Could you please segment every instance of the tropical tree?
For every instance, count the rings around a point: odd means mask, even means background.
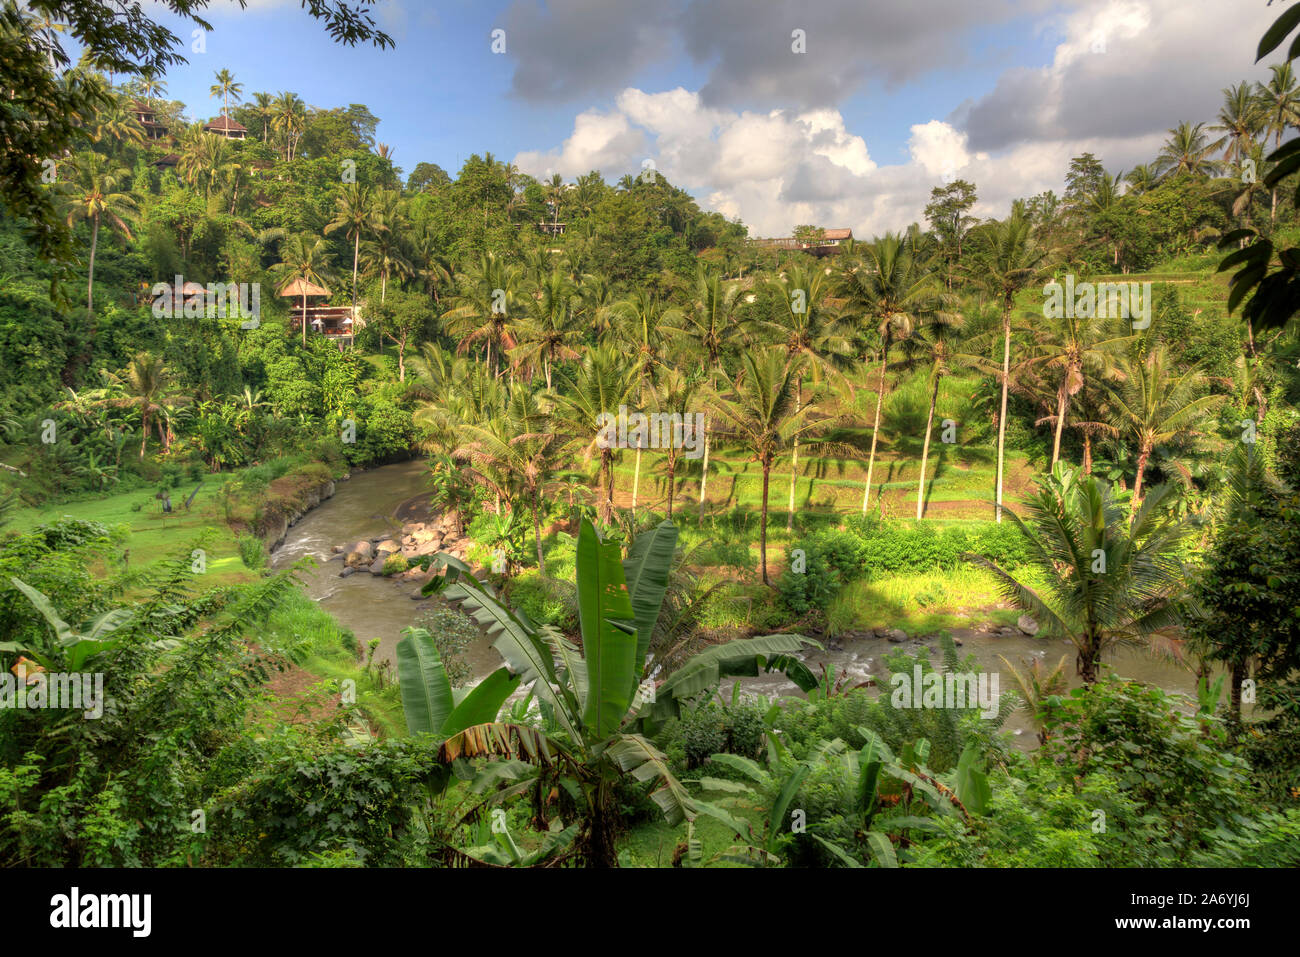
[[[658,382],[651,389],[652,404],[656,411],[668,417],[665,421],[672,423],[673,434],[662,439],[666,474],[667,496],[667,515],[669,520],[673,518],[676,486],[676,474],[687,451],[684,447],[686,434],[693,434],[695,442],[701,443],[705,441],[693,421],[702,379],[697,375],[684,372],[674,366],[665,369]],[[681,433],[676,432],[677,421],[681,422]]]
[[[937,311],[926,315],[915,328],[913,335],[904,341],[904,352],[909,364],[924,363],[928,368],[931,389],[918,486],[916,517],[918,521],[924,517],[924,493],[931,436],[941,381],[953,371],[954,364],[970,362],[972,358],[958,351],[960,335],[965,325],[965,318],[957,312]]]
[[[1223,148],[1222,158],[1225,163],[1239,166],[1250,154],[1264,128],[1266,118],[1263,105],[1256,93],[1247,82],[1243,81],[1235,86],[1221,90],[1225,101],[1218,112],[1217,122],[1208,129],[1224,134],[1210,146],[1214,149]]]
[[[1063,656],[1055,667],[1048,671],[1041,658],[1033,657],[1025,662],[1027,668],[1022,672],[1000,654],[999,659],[1012,678],[1021,699],[1020,709],[1027,715],[1036,732],[1040,745],[1045,744],[1049,739],[1048,720],[1053,706],[1052,699],[1065,693],[1068,687],[1064,672],[1067,656]]]
[[[1083,390],[1087,376],[1102,380],[1114,364],[1120,347],[1132,342],[1132,336],[1108,337],[1109,320],[1092,316],[1063,315],[1057,317],[1047,316],[1040,322],[1035,322],[1032,332],[1034,341],[1024,367],[1043,369],[1056,384],[1053,451],[1049,468],[1054,467],[1059,459],[1062,433],[1066,425],[1072,400]]]
[[[243,85],[235,81],[234,75],[228,69],[224,68],[214,74],[216,82],[210,87],[210,96],[221,98],[223,102],[222,115],[229,117],[230,113],[230,102],[232,98],[238,104],[241,100]]]
[[[169,405],[188,400],[174,394],[175,377],[162,358],[142,351],[131,359],[126,369],[119,373],[104,372],[105,378],[115,389],[108,391],[100,401],[111,407],[130,409],[140,413],[142,438],[139,458],[144,459],[151,420],[157,425],[160,440],[165,452],[170,443],[170,431],[163,426]]]
[[[824,377],[833,374],[840,376],[851,363],[849,356],[850,346],[838,314],[827,302],[831,284],[824,269],[795,265],[769,284],[782,305],[779,322],[761,321],[760,326],[775,334],[784,345],[792,359],[801,358],[815,385],[820,383]],[[787,517],[787,532],[792,531],[798,470],[799,441],[796,434],[791,452],[791,476]],[[803,406],[803,376],[796,381],[796,415]]]
[[[1040,589],[1029,586],[983,556],[967,555],[966,559],[992,571],[1005,597],[1034,618],[1046,634],[1067,638],[1076,646],[1076,671],[1088,685],[1096,682],[1102,655],[1119,643],[1140,644],[1180,623],[1178,603],[1186,588],[1186,578],[1177,552],[1191,525],[1176,515],[1176,487],[1166,484],[1152,490],[1136,512],[1128,513],[1106,482],[1058,463],[1050,476],[1044,476],[1025,506],[1025,520],[1008,508],[1007,512],[1026,538],[1030,565],[1046,584]]]
[[[269,133],[276,115],[275,101],[271,94],[264,92],[254,92],[252,105],[249,107],[257,118],[263,123],[263,143],[268,141]]]
[[[578,358],[581,335],[573,320],[573,305],[577,290],[573,283],[558,268],[534,288],[531,295],[524,297],[526,315],[519,328],[519,344],[509,352],[512,363],[534,370],[541,367],[548,391],[552,386],[552,373],[557,363]]]
[[[1168,131],[1168,139],[1157,156],[1156,165],[1162,177],[1169,178],[1182,174],[1197,176],[1210,175],[1217,171],[1218,163],[1209,157],[1218,144],[1209,140],[1204,123],[1182,122]]]
[[[475,700],[493,714],[470,726],[452,718],[450,690],[437,679],[441,666],[431,640],[411,641],[399,653],[399,672],[409,726],[445,737],[437,756],[444,769],[438,783],[445,788],[453,762],[490,761],[483,774],[500,781],[503,774],[516,785],[487,798],[488,805],[525,790],[566,795],[575,822],[547,839],[548,856],[572,844],[574,855],[588,867],[617,867],[618,783],[625,778],[656,785],[650,796],[670,824],[694,820],[698,813],[720,813],[692,799],[648,736],[662,722],[713,689],[722,676],[780,669],[802,681],[807,670],[793,655],[813,643],[797,635],[775,635],[729,642],[706,650],[656,684],[646,674],[648,652],[664,600],[676,546],[676,528],[668,521],[634,539],[624,560],[618,541],[604,540],[585,518],[579,528],[575,562],[581,647],[555,629],[539,628],[501,602],[487,585],[470,576],[468,567],[449,557],[440,557],[448,573],[425,586],[468,614],[485,632],[506,663],[506,673],[489,677],[494,686]],[[515,686],[529,686],[548,718],[544,727],[495,719],[496,711]],[[536,827],[548,832],[545,804],[536,805]]]
[[[324,228],[324,234],[328,235],[337,230],[343,229],[345,236],[353,241],[354,249],[352,272],[352,305],[355,310],[357,302],[357,281],[361,241],[363,236],[385,231],[388,227],[382,220],[376,198],[369,187],[354,183],[343,184],[335,200],[335,217]]]
[[[635,396],[642,410],[666,360],[664,351],[674,324],[680,322],[680,310],[666,305],[657,295],[644,289],[639,289],[629,298],[616,303],[614,310],[614,338],[630,361],[636,382]],[[631,507],[634,514],[637,507],[643,445],[639,432],[635,453],[634,479]]]
[[[518,268],[491,252],[484,252],[456,278],[462,290],[451,300],[451,309],[442,316],[448,331],[459,338],[462,352],[479,343],[486,347],[486,362],[495,377],[500,375],[501,356],[517,345],[517,323],[519,275]]]
[[[1207,394],[1207,379],[1197,365],[1179,371],[1164,344],[1149,347],[1146,355],[1126,359],[1121,363],[1119,381],[1107,387],[1114,410],[1114,426],[1133,440],[1138,453],[1131,508],[1136,509],[1140,501],[1145,469],[1155,448],[1178,439],[1197,436],[1203,415],[1225,402],[1226,396]]]
[[[284,277],[280,289],[296,280],[324,287],[331,270],[326,244],[322,239],[300,232],[291,236],[282,243],[279,254],[281,260],[270,267],[271,271]],[[304,289],[302,299],[302,343],[306,346],[306,293]]]
[[[716,391],[718,371],[722,366],[725,351],[739,330],[736,319],[737,304],[740,288],[738,284],[724,285],[720,273],[701,264],[697,273],[694,296],[688,306],[680,312],[681,326],[675,331],[686,348],[696,351],[708,370],[708,383],[710,391]],[[699,517],[702,522],[706,498],[710,444],[710,413],[705,411],[703,447],[699,501]],[[670,488],[670,513],[671,517],[671,492]]]
[[[83,219],[91,224],[91,241],[88,259],[87,310],[88,323],[93,334],[93,293],[94,271],[100,225],[105,222],[112,230],[132,239],[128,222],[136,217],[137,205],[133,197],[119,189],[130,174],[125,168],[112,167],[106,157],[94,152],[85,152],[76,156],[70,163],[72,176],[65,184],[65,203],[67,223],[70,227],[76,220]]]
[[[835,295],[843,300],[844,315],[853,318],[861,317],[864,328],[873,328],[880,343],[880,367],[877,390],[877,398],[862,509],[865,515],[869,502],[890,351],[895,341],[909,337],[919,317],[931,314],[939,308],[938,282],[922,260],[911,237],[889,233],[872,242],[858,245],[861,259],[847,259],[835,285]]]
[[[1286,128],[1300,126],[1300,89],[1290,59],[1283,63],[1270,66],[1271,77],[1266,84],[1257,84],[1256,91],[1262,111],[1265,136],[1273,136],[1275,149],[1279,148]],[[1277,191],[1274,185],[1272,192],[1270,222],[1275,221]]]
[[[617,420],[620,406],[626,405],[639,386],[636,370],[628,366],[622,353],[611,343],[588,350],[570,378],[562,373],[554,411],[560,432],[566,437],[566,446],[588,461],[598,455],[598,488],[602,491],[598,503],[598,513],[602,522],[609,523],[613,513],[614,457],[618,446],[610,438],[610,423]]]
[[[978,257],[982,284],[996,297],[1002,316],[1003,359],[1000,378],[1001,392],[998,423],[996,497],[996,521],[1002,521],[1007,402],[1010,379],[1012,332],[1012,315],[1016,294],[1035,280],[1046,253],[1033,242],[1031,221],[1015,207],[1008,220],[987,224],[977,232]]]
[[[284,92],[274,99],[272,127],[284,137],[285,158],[288,162],[293,159],[296,146],[305,130],[306,116],[306,105],[296,93]]]
[[[520,497],[531,507],[539,572],[546,574],[541,538],[542,493],[553,472],[560,438],[553,428],[548,414],[543,410],[537,390],[525,382],[515,381],[509,385],[504,413],[481,423],[464,423],[461,428],[462,443],[452,456],[468,461],[470,478],[487,488],[512,506]]]
[[[722,376],[724,392],[715,407],[723,425],[721,431],[730,435],[746,449],[762,470],[760,533],[760,561],[762,582],[770,584],[767,559],[767,535],[770,477],[779,455],[791,448],[801,436],[807,438],[827,422],[814,419],[812,400],[796,411],[796,390],[806,360],[800,355],[793,357],[783,346],[771,346],[760,350],[748,350],[742,354],[740,372],[734,377],[723,371]]]

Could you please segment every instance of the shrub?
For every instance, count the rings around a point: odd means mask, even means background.
[[[255,535],[247,534],[241,534],[236,537],[241,559],[244,565],[251,570],[256,571],[264,568],[267,564],[267,556],[262,540]]]
[[[408,570],[408,563],[406,558],[400,553],[391,553],[385,560],[382,570],[382,575],[389,576],[402,573]]]

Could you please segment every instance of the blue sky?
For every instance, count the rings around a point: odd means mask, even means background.
[[[920,0],[908,5],[861,0],[670,0],[651,5],[620,0],[381,0],[374,15],[397,42],[394,50],[339,46],[292,0],[251,0],[244,12],[215,0],[205,51],[167,74],[168,96],[183,101],[194,118],[215,116],[220,104],[207,93],[217,69],[229,68],[249,93],[293,90],[315,107],[365,103],[381,120],[377,138],[395,148],[395,162],[409,172],[418,161],[436,162],[453,174],[471,153],[489,151],[539,176],[554,170],[570,178],[597,164],[611,182],[648,159],[707,206],[744,219],[760,234],[779,233],[799,222],[852,226],[856,232],[900,228],[918,217],[932,187],[955,176],[976,181],[986,215],[1002,213],[1012,198],[1060,186],[1070,157],[1091,148],[1114,170],[1152,159],[1166,130],[1182,119],[1212,120],[1224,85],[1263,74],[1251,64],[1253,45],[1276,13],[1261,0],[1248,0],[1229,18],[1219,0]],[[792,27],[805,30],[806,54],[797,57],[790,48]],[[506,54],[491,53],[491,32],[506,30]]]

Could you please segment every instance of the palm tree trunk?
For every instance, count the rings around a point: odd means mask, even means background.
[[[941,376],[936,375],[932,392],[923,447],[923,452],[918,489],[916,517],[919,522],[923,517],[924,493],[929,448],[932,434],[932,428]]]
[[[786,528],[787,533],[792,532],[797,482],[797,469],[799,445],[797,434],[793,439],[793,444],[790,487]],[[802,400],[802,377],[800,377],[797,387],[796,416],[800,413]]]
[[[354,259],[352,275],[352,304],[354,311],[356,306],[356,294],[359,252],[360,227],[358,227],[354,241]]]
[[[100,219],[99,215],[92,215],[92,242],[89,256],[88,269],[87,314],[88,324],[93,335],[93,281],[97,242]]]
[[[638,500],[639,482],[639,478],[641,466],[641,458],[642,452],[638,436],[638,442],[635,459],[634,480],[634,484],[632,494],[632,512],[635,516]]]
[[[862,514],[866,515],[871,488],[875,457],[885,384],[888,348],[889,344],[886,338],[882,354],[881,369],[878,390],[878,395],[874,421],[872,439],[862,507]]]
[[[140,452],[140,459],[144,458],[149,430],[149,417],[147,408],[142,408],[142,440]]]
[[[301,316],[302,338],[302,343],[305,348],[306,345],[306,330],[307,326],[306,301],[305,287],[302,298],[302,312]]]
[[[540,497],[540,492],[534,489],[533,519],[536,549],[539,571],[543,575],[545,575],[545,569],[543,549],[540,537],[540,517],[539,515],[541,506]]]
[[[1084,434],[1084,460],[1083,465],[1085,475],[1091,475],[1093,462],[1092,457],[1092,445],[1090,432],[1085,429]]]
[[[1058,407],[1051,466],[1053,469],[1058,461],[1062,434],[1067,408],[1067,394],[1064,383],[1058,395]]]
[[[996,497],[996,521],[1000,523],[1002,519],[1006,423],[1009,381],[1010,341],[1010,307],[1005,305],[1003,317],[1004,351],[1002,371],[1001,401],[998,427]]]
[[[763,472],[760,533],[760,551],[761,573],[762,580],[765,585],[770,585],[767,564],[767,528],[768,506],[770,474],[770,467],[769,463],[763,463]]]
[[[1138,458],[1135,481],[1130,507],[1131,512],[1135,512],[1140,502],[1144,471],[1148,461],[1152,448],[1148,445],[1143,445],[1142,449]]]
[[[675,483],[675,474],[676,464],[675,457],[670,455],[668,467],[668,486],[667,517],[671,521],[673,514]]]
[[[702,468],[699,501],[699,521],[702,527],[706,497],[709,453],[710,443],[708,427],[709,423],[709,416],[706,412],[704,422],[704,434]]]

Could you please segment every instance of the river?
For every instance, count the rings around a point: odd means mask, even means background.
[[[332,552],[332,547],[395,532],[414,501],[426,492],[424,462],[417,460],[356,473],[350,480],[338,483],[336,494],[305,516],[289,530],[283,545],[272,555],[272,568],[283,568],[308,555],[319,563],[301,575],[306,591],[344,627],[350,629],[365,647],[370,639],[379,638],[376,660],[394,661],[394,648],[403,629],[417,622],[438,599],[411,600],[417,586],[360,573],[341,578],[342,563]],[[1066,654],[1066,674],[1074,686],[1074,648],[1066,641],[1017,635],[1000,637],[969,629],[954,629],[952,634],[962,642],[961,655],[971,654],[984,672],[1005,672],[1000,655],[1022,670],[1024,661],[1037,657],[1050,667]],[[815,672],[828,663],[857,683],[883,670],[882,657],[897,647],[914,653],[923,644],[915,640],[895,645],[883,639],[846,640],[836,648],[808,653],[807,662]],[[1135,648],[1120,647],[1105,660],[1118,674],[1153,684],[1173,692],[1195,695],[1195,676],[1177,665]],[[471,646],[466,657],[478,678],[501,666],[501,659],[484,639]],[[781,675],[742,679],[742,690],[774,697],[796,691]],[[1024,733],[1029,726],[1017,715],[1006,727]],[[936,640],[923,643],[931,649],[931,661],[940,661]],[[1011,677],[1003,674],[1001,691],[1012,690]],[[863,623],[858,627],[867,628],[876,623]]]

